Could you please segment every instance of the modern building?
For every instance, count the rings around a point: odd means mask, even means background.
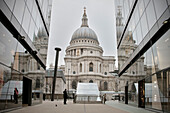
[[[42,102],[43,85],[45,76],[46,63],[46,59],[48,43],[51,10],[52,0],[9,0],[1,0],[0,3],[0,42],[0,102],[0,110],[4,110],[12,108],[15,108],[23,106],[28,106]],[[14,87],[19,89],[18,104],[14,104]],[[13,86],[10,85],[12,82]],[[1,98],[2,97],[6,97],[7,98]],[[11,97],[10,99],[7,97]]]
[[[120,79],[131,74],[134,76],[131,78],[136,78],[136,81],[132,82],[127,80],[123,87],[124,87],[125,91],[125,104],[131,104],[135,105],[139,107],[143,107],[154,110],[164,112],[170,112],[170,62],[169,56],[170,54],[170,29],[169,31],[170,25],[170,1],[168,0],[116,0],[116,11],[117,43],[119,70],[118,74]],[[132,86],[134,88],[128,88]],[[134,85],[137,83],[139,85]]]
[[[127,71],[120,76],[118,80],[118,89],[119,91],[123,91],[125,90],[124,85],[125,87],[128,82],[129,86],[129,90],[133,90],[135,89],[134,85],[139,79],[144,77],[146,72],[145,73],[144,66],[144,57],[141,57],[136,63],[127,70],[125,70]],[[127,61],[130,55],[137,47],[136,41],[132,38],[132,33],[133,32],[129,31],[125,33],[124,40],[122,40],[121,45],[121,46],[118,51],[118,66],[119,70],[120,68],[124,63],[126,61]],[[120,43],[118,42],[122,32],[123,32],[124,23],[124,19],[122,14],[122,10],[121,6],[119,6],[117,7],[116,18],[116,22],[117,38],[117,43]]]
[[[103,50],[101,46],[99,46],[99,42],[96,33],[89,27],[88,22],[86,11],[84,7],[84,12],[82,20],[82,24],[73,34],[71,39],[70,44],[66,49],[66,54],[64,59],[65,61],[65,69],[66,84],[66,88],[70,91],[76,91],[78,82],[83,83],[97,83],[99,91],[115,91],[115,76],[112,75],[108,72],[111,72],[115,70],[115,57],[113,56],[103,56]]]

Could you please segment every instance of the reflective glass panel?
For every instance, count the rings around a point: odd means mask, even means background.
[[[13,11],[13,7],[14,7],[15,0],[4,0],[8,6],[11,11]]]
[[[158,69],[159,70],[169,67],[170,67],[170,57],[169,59],[170,53],[170,30],[168,30],[153,46],[154,59],[155,63],[155,64]]]
[[[33,39],[35,35],[35,24],[32,18],[31,19],[29,29],[29,36],[32,41],[33,41]]]
[[[22,25],[26,33],[28,33],[28,29],[30,24],[30,19],[31,15],[30,17],[30,11],[29,13],[27,6],[25,9],[23,21]]]
[[[155,23],[156,21],[156,19],[155,13],[153,5],[153,1],[151,0],[150,3],[149,2],[147,9],[146,7],[146,11],[148,22],[149,28],[150,30]]]
[[[25,6],[25,1],[23,0],[16,0],[14,10],[14,12],[13,12],[16,18],[18,19],[19,23],[21,23],[23,17]]]
[[[140,23],[141,21],[141,25],[143,37],[145,37],[145,36],[148,32],[148,24],[146,19],[146,15],[145,12],[143,13]]]
[[[144,11],[144,5],[143,0],[140,0],[139,3],[139,13],[140,17],[141,17]]]
[[[150,74],[155,73],[155,69],[154,64],[153,56],[151,48],[147,50],[149,51],[146,52],[146,65],[147,63],[146,67],[146,71],[147,75],[152,75]]]
[[[137,37],[138,41],[138,44],[140,44],[141,40],[142,42],[143,36],[142,35],[140,23],[139,22],[136,28]]]
[[[30,12],[32,11],[33,1],[35,0],[27,0],[26,4],[27,2],[27,6]]]
[[[16,51],[17,43],[16,38],[15,40],[10,32],[9,34],[9,32],[0,22],[0,62],[6,64],[6,65],[11,66],[13,64],[15,52]]]
[[[161,18],[160,17],[163,13],[167,7],[167,1],[165,0],[154,0],[155,9],[156,11],[157,19]]]

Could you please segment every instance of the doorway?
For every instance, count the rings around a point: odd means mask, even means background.
[[[22,102],[23,106],[31,106],[32,102],[32,80],[26,77],[23,77],[23,94],[22,99],[23,101]]]

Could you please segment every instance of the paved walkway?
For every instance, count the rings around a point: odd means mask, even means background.
[[[73,104],[72,101],[67,102],[67,105],[63,105],[63,101],[52,101],[54,102],[48,101],[46,101],[41,104],[27,107],[23,107],[22,109],[15,110],[8,113],[142,113],[142,112],[149,113],[153,113],[145,110],[141,112],[138,111],[142,111],[141,110],[140,108],[130,107],[126,107],[128,106],[117,102],[111,101],[107,102],[104,106],[104,104]],[[135,112],[131,112],[133,111],[132,109],[138,110]],[[57,103],[57,108],[56,106]]]
[[[115,108],[120,109],[124,111],[126,111],[130,113],[154,113],[156,112],[152,112],[144,109],[145,108],[140,108],[129,105],[123,104],[125,103],[120,103],[116,101],[109,101],[107,102],[106,103],[106,104]]]

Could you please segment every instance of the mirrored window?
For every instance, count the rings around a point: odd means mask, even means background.
[[[140,23],[139,23],[136,28],[137,35],[138,43],[139,45],[141,41],[142,41],[143,37],[142,35]]]
[[[146,65],[147,63],[146,67],[146,71],[147,75],[152,75],[150,74],[155,73],[155,68],[153,56],[151,48],[147,50],[149,51],[146,52]]]
[[[150,30],[155,23],[156,21],[156,19],[155,13],[153,5],[153,1],[151,0],[150,3],[149,2],[147,9],[146,7],[146,11],[148,22],[149,28]]]
[[[35,0],[27,0],[27,2],[26,3],[28,8],[30,12],[32,11],[33,1]]]
[[[135,32],[137,32],[136,29],[135,29],[132,35],[133,39],[135,42],[134,43],[138,45],[137,33]]]
[[[150,1],[151,0],[144,0],[145,7],[147,7],[147,6]]]
[[[170,30],[166,32],[153,46],[154,59],[155,63],[155,64],[158,69],[159,70],[169,67],[170,67],[170,58],[169,60],[170,52]]]
[[[30,24],[30,16],[31,18],[30,11],[29,13],[27,6],[25,9],[23,21],[22,26],[24,29],[26,33],[28,33],[28,29]]]
[[[35,28],[35,24],[32,18],[31,19],[29,29],[29,34],[28,34],[31,40],[33,41],[33,38],[35,34],[35,30],[34,32]]]
[[[31,14],[34,21],[36,22],[36,21],[38,10],[37,6],[34,0],[33,1],[33,6]]]
[[[140,0],[139,3],[139,8],[138,6],[139,10],[139,16],[141,17],[144,11],[144,5],[143,0]]]
[[[139,20],[139,14],[137,6],[138,7],[137,5],[134,12],[134,18],[135,24],[136,26]]]
[[[13,64],[15,52],[16,52],[17,44],[17,42],[15,38],[14,39],[12,35],[2,24],[1,22],[0,24],[0,62],[9,66],[11,66]]]
[[[23,0],[16,0],[14,10],[14,12],[13,12],[16,18],[18,19],[19,23],[21,23],[23,16],[25,8],[25,1]]]
[[[144,12],[141,19],[141,25],[143,37],[145,37],[145,36],[148,32],[148,26],[145,12]]]
[[[11,11],[13,11],[13,7],[14,7],[15,0],[4,0],[8,6]]]
[[[167,7],[167,3],[166,0],[154,0],[154,2],[156,13],[157,19],[161,18],[160,17],[163,13]]]

